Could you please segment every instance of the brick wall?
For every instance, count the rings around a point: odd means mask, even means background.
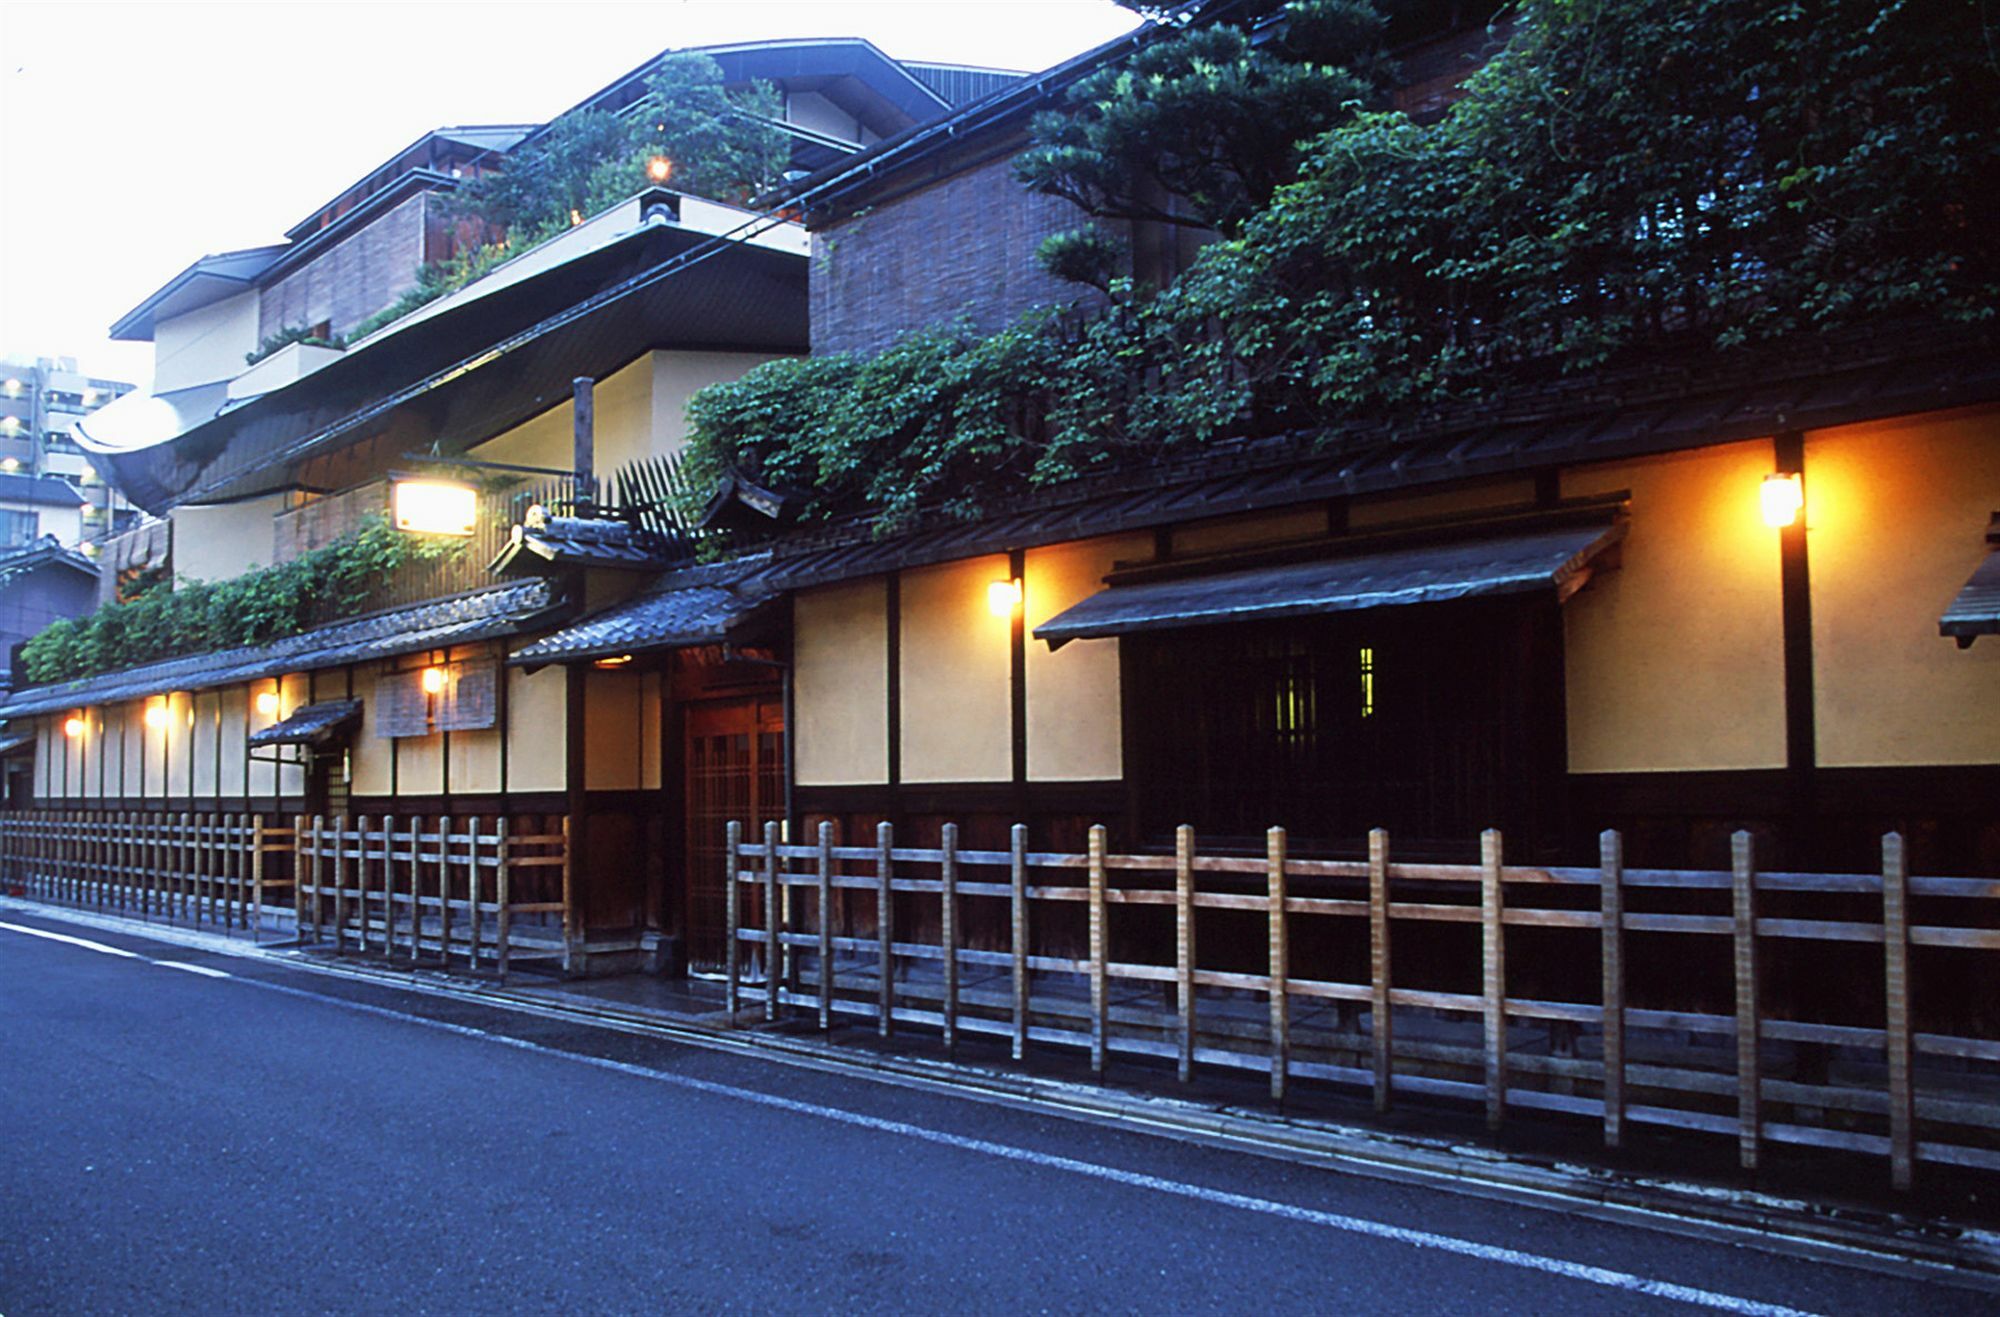
[[[332,332],[341,335],[394,300],[414,284],[425,251],[426,211],[431,195],[422,193],[411,197],[261,291],[259,334],[265,338],[291,326],[311,326],[330,321]]]
[[[810,291],[813,352],[819,354],[880,349],[905,331],[966,317],[980,331],[1000,328],[1030,307],[1096,295],[1047,275],[1035,259],[1036,249],[1047,234],[1083,226],[1088,217],[1066,201],[1029,192],[1013,179],[1007,155],[891,201],[814,234]]]

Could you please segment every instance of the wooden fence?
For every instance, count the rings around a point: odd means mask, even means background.
[[[1262,858],[1199,855],[1191,828],[1180,828],[1174,855],[1108,855],[1105,829],[1091,829],[1086,854],[1030,852],[1019,825],[1006,852],[963,849],[949,824],[937,849],[899,849],[885,823],[872,846],[839,846],[824,822],[814,844],[781,844],[774,823],[754,845],[735,822],[728,829],[728,1007],[760,998],[767,1021],[788,1005],[815,1011],[822,1029],[839,1013],[868,1015],[884,1037],[902,1020],[938,1026],[949,1049],[964,1031],[1008,1036],[1016,1060],[1033,1041],[1086,1047],[1098,1073],[1114,1051],[1172,1059],[1182,1081],[1204,1064],[1266,1070],[1275,1100],[1300,1078],[1364,1087],[1382,1112],[1402,1093],[1474,1099],[1497,1130],[1513,1108],[1553,1111],[1600,1121],[1605,1144],[1619,1147],[1632,1123],[1702,1131],[1734,1139],[1746,1169],[1774,1142],[1886,1156],[1896,1188],[1909,1188],[1919,1161],[2000,1170],[2000,1041],[1968,1027],[1926,1032],[1913,1017],[1912,950],[1957,957],[1991,1004],[1999,947],[2000,881],[1909,876],[1902,837],[1886,835],[1880,874],[1759,873],[1750,834],[1735,834],[1732,873],[1627,869],[1618,833],[1603,833],[1599,868],[1518,867],[1503,863],[1500,833],[1483,834],[1479,865],[1393,863],[1387,834],[1371,833],[1367,861],[1294,860],[1275,828]],[[1880,987],[1866,1024],[1779,1018],[1760,1004],[1760,959],[1830,956],[1829,943],[1877,958]],[[1672,1001],[1699,942],[1718,969],[1726,1011]],[[1509,995],[1509,944],[1533,939],[1534,956],[1516,966],[1516,981],[1566,968],[1570,999]],[[1222,969],[1204,947],[1211,928],[1230,923],[1239,951],[1246,922],[1256,932],[1256,965]],[[1353,978],[1330,975],[1329,932],[1348,938]],[[1437,981],[1441,949],[1470,991],[1413,985],[1413,977]],[[1156,921],[1151,939],[1113,925]],[[1809,961],[1804,979],[1810,997],[1824,981]],[[1634,977],[1648,988],[1643,1006],[1627,996]],[[1306,1010],[1333,1020],[1305,1026],[1293,1016]],[[1151,1008],[1134,985],[1162,995],[1164,1008]],[[1313,955],[1295,960],[1292,948],[1310,938]],[[1396,963],[1397,948],[1425,953]]]
[[[0,890],[112,911],[263,931],[278,923],[293,928],[302,944],[331,940],[335,950],[461,963],[505,975],[521,956],[557,957],[567,969],[576,937],[567,819],[563,815],[530,819],[295,816],[276,823],[264,815],[69,811],[17,811],[0,814]]]
[[[88,905],[115,912],[176,918],[258,930],[269,898],[280,897],[290,904],[294,831],[257,814],[127,813],[77,811],[28,811],[0,814],[0,887],[42,899]]]
[[[430,953],[446,964],[459,955],[469,969],[492,968],[504,980],[518,955],[558,956],[567,969],[574,944],[573,891],[567,817],[529,822],[504,818],[405,818],[301,816],[297,822],[296,918],[301,944],[331,939],[338,953],[349,949],[417,962]]]

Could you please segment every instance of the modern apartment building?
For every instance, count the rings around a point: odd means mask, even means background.
[[[6,512],[0,516],[0,544],[11,547],[28,544],[50,533],[69,546],[114,533],[130,515],[129,507],[108,484],[75,439],[78,422],[133,390],[133,384],[85,375],[72,357],[0,360],[0,476],[35,478],[48,475],[68,484],[69,490],[12,480],[0,492]]]

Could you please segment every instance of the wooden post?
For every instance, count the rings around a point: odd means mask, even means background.
[[[1028,836],[1027,824],[1017,823],[1010,828],[1010,925],[1012,1010],[1011,1057],[1017,1061],[1024,1059],[1029,1023],[1029,994],[1028,957],[1029,919],[1026,879],[1027,873],[1026,857]]]
[[[1904,837],[1892,831],[1882,838],[1883,890],[1883,927],[1885,951],[1885,1026],[1892,1182],[1895,1191],[1910,1191],[1914,1181],[1916,1118],[1912,1077],[1912,1049],[1909,962],[1908,876]]]
[[[1747,1170],[1757,1168],[1760,1138],[1760,1023],[1758,1015],[1755,916],[1755,861],[1753,835],[1741,829],[1732,836],[1734,949],[1739,1147],[1740,1164]]]
[[[1270,1090],[1273,1102],[1283,1103],[1286,1095],[1289,1061],[1289,954],[1286,912],[1286,865],[1287,845],[1285,828],[1273,827],[1267,831],[1267,912],[1269,948]]]
[[[409,837],[410,847],[409,880],[410,920],[410,961],[413,966],[420,961],[422,933],[422,879],[424,848],[423,815],[414,815],[411,820]]]
[[[477,971],[482,928],[481,899],[480,851],[477,815],[469,818],[467,838],[468,905],[467,926],[468,950],[468,968]],[[446,828],[451,828],[451,821],[447,815]]]
[[[310,870],[311,891],[310,916],[312,939],[315,943],[320,940],[322,921],[321,911],[322,889],[324,870],[324,815],[314,815],[311,822],[312,834],[312,848]]]
[[[1393,1045],[1392,962],[1389,917],[1389,837],[1386,830],[1377,828],[1368,833],[1370,941],[1370,998],[1374,1109],[1379,1113],[1389,1112],[1393,1099]]]
[[[1196,842],[1193,826],[1184,824],[1177,826],[1175,848],[1176,970],[1176,1002],[1180,1031],[1177,1064],[1178,1079],[1184,1083],[1192,1080],[1197,1030],[1195,985],[1194,978],[1197,953],[1194,898]]]
[[[741,962],[739,933],[740,911],[738,876],[742,860],[742,821],[732,819],[727,823],[726,866],[723,886],[725,923],[726,1009],[732,1021],[740,1008]]]
[[[503,816],[496,819],[496,856],[497,946],[496,951],[499,980],[504,985],[507,979],[509,964],[509,945],[511,929],[510,890],[511,835],[508,819]]]
[[[958,829],[956,823],[943,824],[941,832],[941,918],[940,931],[943,973],[942,996],[942,1020],[943,1042],[948,1057],[954,1053],[957,1040],[958,981],[957,870]]]
[[[763,831],[764,855],[763,874],[766,944],[764,1017],[767,1022],[775,1022],[778,1016],[782,961],[779,870],[780,829],[777,820],[766,820]]]
[[[1088,882],[1089,978],[1091,1006],[1091,1069],[1101,1076],[1105,1071],[1108,1027],[1106,896],[1106,829],[1100,824],[1091,826],[1088,835]]]
[[[437,829],[438,853],[437,873],[440,920],[440,964],[448,968],[451,933],[451,880],[449,846],[450,821],[448,816],[440,815],[434,819]],[[565,969],[568,964],[568,931],[567,888],[565,884],[565,906],[564,921],[565,943]]]
[[[348,816],[343,812],[335,817],[335,842],[333,872],[334,889],[333,916],[335,927],[334,937],[336,954],[344,954],[346,933],[347,868],[348,853],[347,842],[350,833]]]
[[[834,990],[832,880],[833,823],[823,819],[817,827],[817,854],[816,858],[819,976],[817,985],[819,1025],[822,1032],[830,1031]]]
[[[1603,1139],[1607,1148],[1617,1148],[1621,1145],[1625,1108],[1625,999],[1623,865],[1621,835],[1613,829],[1600,833],[1602,1064]]]
[[[894,1027],[893,940],[893,827],[886,819],[877,825],[877,880],[878,992],[878,1035],[885,1038],[892,1036]]]
[[[577,954],[576,948],[581,929],[580,921],[576,916],[574,895],[575,847],[570,818],[567,813],[562,817],[563,861],[561,868],[561,884],[563,951],[562,964],[566,975],[573,972]],[[733,885],[730,890],[733,897]]]
[[[1502,834],[1490,828],[1481,834],[1482,868],[1481,880],[1486,1103],[1488,1129],[1499,1130],[1504,1119],[1506,1084],[1506,1038]]]

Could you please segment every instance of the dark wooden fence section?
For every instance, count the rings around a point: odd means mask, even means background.
[[[98,909],[261,931],[268,901],[279,898],[289,907],[293,882],[293,828],[260,814],[126,813],[75,811],[25,811],[0,814],[0,888],[46,900],[92,906]]]
[[[1266,1070],[1275,1100],[1301,1079],[1362,1087],[1384,1111],[1403,1093],[1474,1099],[1497,1130],[1513,1109],[1542,1109],[1596,1120],[1612,1148],[1638,1123],[1734,1138],[1746,1168],[1773,1142],[1885,1156],[1897,1187],[1908,1188],[1920,1162],[2000,1170],[2000,1038],[1986,1036],[2000,961],[2000,881],[1908,875],[1901,836],[1884,836],[1880,874],[1759,873],[1749,833],[1734,836],[1734,872],[1627,870],[1618,833],[1604,833],[1598,869],[1507,866],[1498,832],[1483,833],[1479,865],[1395,863],[1386,833],[1373,832],[1367,861],[1294,860],[1276,828],[1263,858],[1199,855],[1192,829],[1179,829],[1175,855],[1108,855],[1104,828],[1091,829],[1086,854],[1030,852],[1018,825],[1008,852],[961,850],[952,824],[936,849],[898,849],[885,823],[872,846],[837,846],[826,823],[813,844],[781,844],[774,824],[755,845],[729,825],[729,1007],[760,999],[768,1021],[791,1009],[870,1016],[885,1037],[902,1020],[938,1026],[949,1049],[964,1031],[1008,1036],[1017,1060],[1032,1041],[1084,1047],[1100,1073],[1112,1051],[1173,1059],[1184,1081],[1202,1064]],[[1808,1018],[1822,1000],[1846,1004],[1845,1019]],[[1938,976],[1918,1015],[1917,968]]]
[[[573,886],[567,818],[405,818],[304,816],[298,820],[296,921],[301,943],[331,940],[337,953],[352,949],[416,963],[429,956],[444,964],[458,957],[469,969],[491,968],[504,980],[514,961],[524,955],[559,959],[566,970],[574,943]]]
[[[567,817],[558,815],[519,818],[271,817],[249,814],[58,811],[19,811],[0,814],[0,891],[109,911],[263,932],[295,930],[301,944],[331,941],[333,949],[506,973],[523,957],[555,960],[568,970],[578,938]]]

